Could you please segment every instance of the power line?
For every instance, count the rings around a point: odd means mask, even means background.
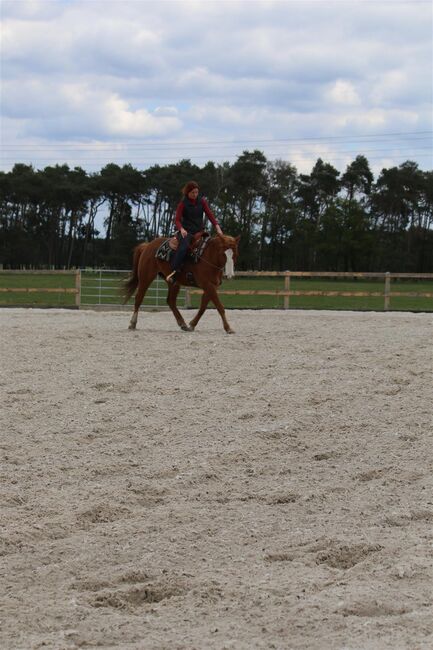
[[[354,154],[361,155],[371,153],[380,153],[390,155],[400,155],[402,151],[414,152],[422,152],[425,150],[433,151],[433,146],[417,145],[415,148],[408,143],[405,146],[397,145],[391,148],[376,148],[356,150],[346,149],[331,150],[295,151],[286,151],[287,155],[293,156],[316,155]],[[100,159],[104,159],[108,157],[143,159],[142,155],[137,157],[137,151],[132,155],[127,151],[123,152],[119,151],[111,153],[108,149],[105,156],[101,156]],[[73,152],[69,152],[74,160],[89,160],[84,156],[72,156]],[[157,160],[166,159],[173,156],[168,154],[165,156],[156,158],[152,155],[152,160]],[[4,156],[0,156],[2,160],[13,160],[16,158],[10,155]],[[209,153],[205,155],[187,156],[189,157],[202,158],[207,157],[212,154]],[[97,149],[92,150],[88,149],[93,153],[103,154],[105,152]],[[51,159],[55,156],[41,158],[38,155],[37,158],[43,160]],[[266,155],[280,155],[282,152],[273,152]],[[31,152],[30,155],[34,156],[36,152]],[[239,155],[236,153],[228,154],[225,155]]]
[[[392,147],[380,148],[379,150],[377,147],[373,149],[362,149],[363,153],[368,153],[374,151],[392,151],[404,149],[414,150],[429,149],[433,149],[433,144],[424,146],[425,145],[420,145],[414,146],[409,142],[402,145],[396,145]],[[111,151],[114,154],[123,155],[130,155],[127,149],[123,150],[117,149],[99,149],[87,148],[85,149],[80,149],[77,153],[81,154],[86,152],[105,153],[109,154]],[[336,149],[338,150],[333,150],[333,153],[357,153],[357,150],[351,149],[344,149],[340,150]],[[314,150],[309,151],[305,152],[304,150],[300,151],[296,151],[290,150],[293,154],[315,153],[320,153],[320,151]],[[74,152],[67,151],[64,153],[69,153],[73,154]],[[133,154],[137,155],[138,151],[134,151]],[[32,151],[31,154],[36,154],[36,151]],[[323,152],[328,153],[329,149]],[[214,150],[210,148],[210,152]],[[57,153],[54,150],[53,154]],[[18,151],[17,154],[21,154]],[[168,154],[171,152],[167,152]]]
[[[33,147],[42,149],[47,148],[89,147],[93,148],[102,147],[117,147],[121,146],[126,147],[162,147],[185,146],[191,147],[215,145],[269,144],[286,143],[322,143],[327,141],[332,142],[352,142],[363,141],[367,138],[373,142],[383,138],[398,137],[411,137],[411,139],[422,139],[433,138],[433,131],[394,132],[370,134],[331,136],[321,136],[298,138],[287,138],[281,139],[277,138],[269,139],[252,139],[229,140],[177,141],[160,142],[156,141],[110,141],[94,143],[75,143],[67,142],[45,143],[32,143],[26,144],[20,143],[3,145],[3,149],[33,148]],[[423,136],[420,138],[410,136]]]
[[[115,145],[90,144],[86,145],[67,145],[60,147],[55,145],[9,146],[2,147],[2,151],[6,152],[19,153],[25,151],[37,152],[62,151],[78,152],[93,151],[110,152],[133,151],[137,152],[141,151],[149,153],[153,151],[158,152],[186,146],[187,145],[174,145],[148,146],[136,144],[126,145]],[[300,142],[282,142],[273,141],[268,144],[276,147],[284,147],[297,145],[310,148],[321,145],[338,146],[345,145],[354,147],[369,144],[382,144],[391,145],[395,147],[408,146],[421,142],[430,142],[431,138],[424,136],[420,136],[409,139],[392,141],[382,139],[357,141],[321,142],[302,143]],[[241,148],[235,143],[223,143],[216,145],[201,143],[195,143],[188,146],[188,150],[207,149],[224,149],[236,147]]]
[[[38,158],[25,158],[24,160],[8,159],[2,159],[1,164],[5,165],[12,162],[16,164],[35,164],[39,162],[49,162],[52,164],[70,164],[85,163],[89,165],[99,165],[105,163],[114,163],[117,161],[126,164],[132,161],[140,163],[143,165],[154,163],[156,161],[165,161],[174,164],[184,158],[177,156],[176,160],[172,157],[146,159],[146,158],[133,159],[126,156],[122,158],[111,158],[106,159],[102,158],[97,159],[93,158],[84,159],[72,157],[68,159]],[[341,162],[346,163],[348,157],[352,152],[348,152],[344,158],[340,157],[336,159],[331,153],[321,154],[313,152],[310,154],[299,157],[288,155],[284,156],[284,159],[289,162],[303,162],[311,158],[322,157],[331,160],[336,163]],[[412,157],[404,153],[398,154],[385,154],[369,157],[367,161],[382,160],[389,158],[409,160],[408,159],[429,157],[433,160],[431,151],[428,153],[419,153]],[[221,157],[215,157],[211,160],[208,156],[190,156],[187,160],[203,160],[213,162],[229,162],[228,158],[233,158],[236,154],[231,156]]]

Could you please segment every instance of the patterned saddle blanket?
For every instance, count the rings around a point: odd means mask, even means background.
[[[194,263],[199,261],[208,242],[210,234],[206,232],[201,232],[195,236],[188,250],[188,259]],[[165,240],[160,246],[156,252],[155,257],[162,260],[169,262],[171,257],[174,253],[178,246],[177,232],[175,235]]]

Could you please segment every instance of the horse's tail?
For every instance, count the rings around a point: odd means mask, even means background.
[[[142,253],[144,249],[147,245],[147,243],[143,243],[138,245],[134,248],[132,270],[130,275],[123,283],[122,290],[123,300],[123,304],[126,304],[135,291],[139,283],[139,278],[138,271],[139,261]]]

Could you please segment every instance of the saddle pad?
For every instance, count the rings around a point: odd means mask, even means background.
[[[156,258],[166,261],[170,261],[170,258],[173,252],[173,251],[169,244],[170,240],[166,239],[160,246],[156,252],[155,255]]]
[[[210,238],[207,232],[199,241],[196,247],[192,253],[189,249],[188,254],[188,258],[192,259],[193,263],[197,263],[200,259],[207,244]],[[166,239],[160,246],[156,252],[155,255],[156,258],[166,261],[170,261],[171,256],[174,251],[170,244],[170,239]]]

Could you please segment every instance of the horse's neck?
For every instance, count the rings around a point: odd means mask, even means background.
[[[203,256],[207,257],[208,261],[212,261],[217,257],[221,250],[219,243],[216,239],[216,237],[211,237],[208,243],[203,252]]]

